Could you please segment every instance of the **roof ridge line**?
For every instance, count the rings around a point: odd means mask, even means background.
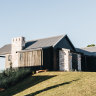
[[[36,39],[27,41],[26,42],[34,41],[39,40],[48,39],[61,36],[65,36],[66,34],[65,35],[61,35],[48,37]]]

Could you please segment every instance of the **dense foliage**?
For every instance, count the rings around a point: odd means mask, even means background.
[[[21,68],[23,69],[19,69],[15,70],[17,69],[13,70],[15,69],[6,70],[1,73],[0,74],[0,88],[8,88],[10,86],[14,85],[18,82],[19,82],[25,78],[26,77],[30,75],[31,73],[32,75],[32,70],[30,69]]]
[[[96,45],[94,44],[90,44],[92,45],[88,45],[87,47],[94,47]]]

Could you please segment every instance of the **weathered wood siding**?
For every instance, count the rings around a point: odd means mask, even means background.
[[[81,58],[83,59],[82,66],[82,70],[85,71],[96,72],[96,56],[85,56]],[[84,59],[84,57],[85,57],[85,58]]]
[[[36,51],[26,52],[19,53],[19,67],[28,67],[32,66],[30,67],[35,66],[41,66],[42,62],[41,58],[42,60],[41,56],[42,58],[41,52],[43,51],[39,50],[34,50]]]
[[[47,48],[43,49],[43,69],[53,70],[54,69],[53,66],[53,48],[51,47],[49,48]]]
[[[78,70],[78,55],[74,53],[72,53],[72,69],[73,71]]]
[[[59,50],[58,49],[54,49],[53,52],[53,69],[54,71],[58,71],[59,69]]]

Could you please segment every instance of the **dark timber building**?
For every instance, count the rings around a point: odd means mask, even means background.
[[[48,38],[35,40],[29,41],[26,42],[24,37],[20,37],[14,38],[12,40],[12,44],[5,45],[4,47],[0,48],[0,57],[5,56],[6,63],[5,64],[6,68],[10,68],[10,67],[14,68],[29,67],[38,67],[40,69],[57,70],[66,71],[77,70],[81,71],[81,55],[78,53],[77,52],[74,46],[70,40],[67,35],[62,35],[60,36],[52,37]]]

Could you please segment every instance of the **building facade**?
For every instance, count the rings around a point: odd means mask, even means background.
[[[74,46],[70,40],[67,35],[61,35],[63,36],[58,36],[42,39],[35,40],[29,41],[26,42],[25,38],[24,37],[20,37],[14,38],[12,39],[12,43],[8,45],[6,45],[0,49],[0,56],[4,55],[6,60],[6,61],[5,65],[6,69],[11,68],[18,68],[31,67],[41,69],[47,69],[53,71],[53,70],[60,71],[73,71],[78,70],[76,71],[81,71],[81,54],[77,52]]]

